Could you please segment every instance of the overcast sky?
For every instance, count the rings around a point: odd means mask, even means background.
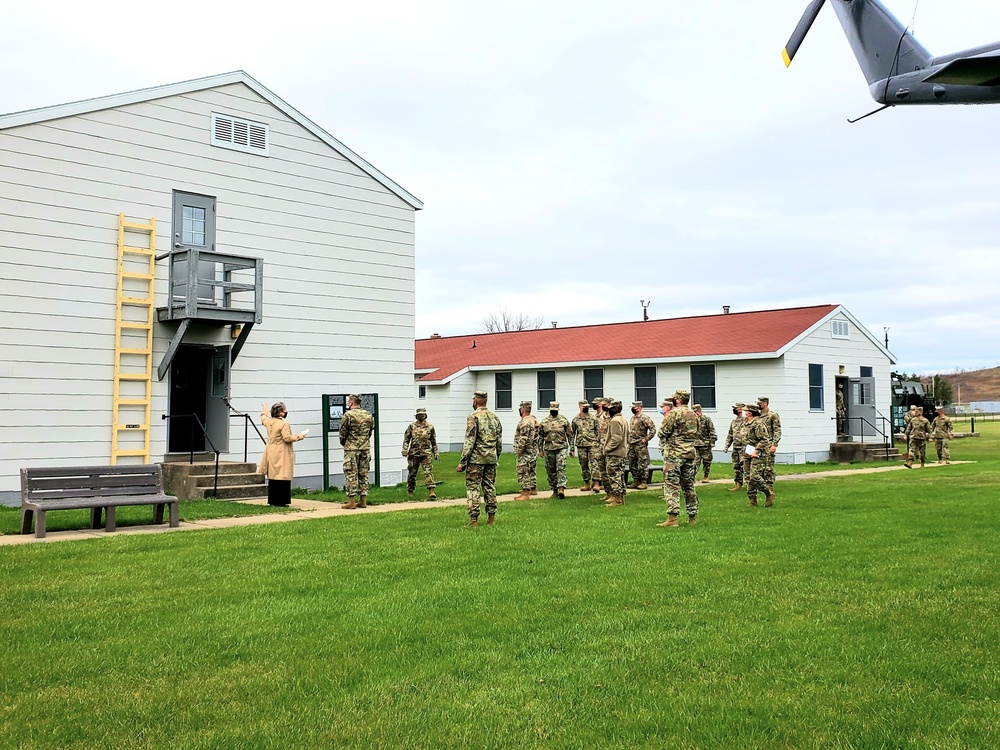
[[[629,1],[403,1],[243,3],[27,2],[0,0],[0,112],[12,112],[243,69],[425,202],[417,217],[417,335],[473,333],[485,315],[503,306],[567,326],[642,319],[641,298],[654,318],[818,304],[843,304],[880,339],[888,326],[890,348],[902,370],[928,372],[1000,366],[1000,143],[1000,106],[893,108],[856,125],[845,122],[876,107],[831,7],[824,8],[790,69],[783,67],[780,53],[807,0]],[[936,56],[1000,39],[1000,4],[971,0],[921,0],[915,17],[914,35]],[[886,0],[890,10],[908,24],[917,0]]]

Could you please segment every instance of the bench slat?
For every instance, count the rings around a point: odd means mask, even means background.
[[[43,499],[68,499],[77,497],[82,498],[105,496],[148,494],[158,494],[163,491],[159,485],[132,487],[131,486],[83,489],[55,489],[40,491],[30,491],[23,497],[30,500]]]
[[[33,467],[20,469],[30,479],[52,477],[92,476],[106,475],[113,476],[129,474],[160,474],[160,466],[156,464],[138,464],[134,465],[111,465],[75,467]]]
[[[84,476],[35,478],[28,480],[28,492],[50,489],[72,489],[79,488],[83,489],[94,488],[133,486],[159,486],[159,478],[155,475],[142,475],[128,474],[128,475],[106,476]]]
[[[159,494],[154,495],[103,497],[66,499],[62,500],[58,499],[30,500],[23,504],[42,510],[57,510],[78,509],[113,506],[129,506],[158,504],[172,502],[177,499],[173,496]]]

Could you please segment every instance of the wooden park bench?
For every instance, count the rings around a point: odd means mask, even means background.
[[[663,464],[651,464],[649,467],[649,481],[652,482],[654,477],[658,471],[661,475],[661,480],[662,482]],[[625,483],[629,485],[631,473],[626,466],[625,473]]]
[[[153,524],[163,524],[164,508],[170,506],[169,527],[179,526],[178,498],[163,493],[161,466],[153,465],[138,465],[43,468],[21,468],[21,534],[31,533],[32,516],[35,516],[35,538],[44,538],[46,533],[46,512],[54,510],[91,509],[91,528],[100,528],[103,510],[106,532],[113,532],[116,527],[116,508],[120,506],[153,505]]]

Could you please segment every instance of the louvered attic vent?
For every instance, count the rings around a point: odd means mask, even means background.
[[[211,144],[216,146],[264,156],[269,156],[269,129],[267,125],[225,115],[212,113],[212,122]]]

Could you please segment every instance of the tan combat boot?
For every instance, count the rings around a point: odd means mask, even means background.
[[[768,491],[765,495],[766,499],[763,507],[771,507],[774,505],[774,501],[775,497],[773,491]]]
[[[565,489],[562,487],[558,487],[556,492],[556,496],[560,499],[565,499]]]
[[[602,482],[598,481],[594,481],[591,489],[595,494],[599,493],[603,490],[603,486]]]
[[[593,482],[589,481],[585,483],[581,489],[583,491],[590,491],[592,488],[592,483]]]
[[[469,520],[468,526],[471,527],[478,527],[478,518],[474,518]]]
[[[679,527],[678,518],[676,515],[669,515],[667,519],[660,523],[656,525],[659,527]]]
[[[436,493],[434,489],[430,489],[429,492],[429,496],[428,496],[430,500],[436,500],[437,498]]]
[[[629,484],[627,486],[628,489],[638,489],[638,481],[637,479],[633,479],[633,481]]]
[[[758,507],[758,503],[756,497],[752,498],[750,498],[749,502],[750,506],[754,507]]]
[[[647,483],[643,482],[642,482],[637,485],[636,489],[643,490],[648,489]]]
[[[358,508],[365,508],[367,507],[366,502],[366,495],[361,495],[359,499],[358,506]]]
[[[487,525],[491,525],[489,526],[495,525],[495,514],[491,512],[488,516]]]
[[[353,498],[349,498],[348,502],[342,504],[341,507],[343,509],[353,509],[358,508]]]
[[[537,493],[537,489],[532,489],[526,493],[529,495],[532,496],[537,496],[538,492]]]
[[[730,490],[727,491],[734,492],[740,491],[744,488],[742,484],[736,484],[732,487],[728,489]]]
[[[697,516],[689,516],[688,519],[688,525],[693,525],[697,524]]]

